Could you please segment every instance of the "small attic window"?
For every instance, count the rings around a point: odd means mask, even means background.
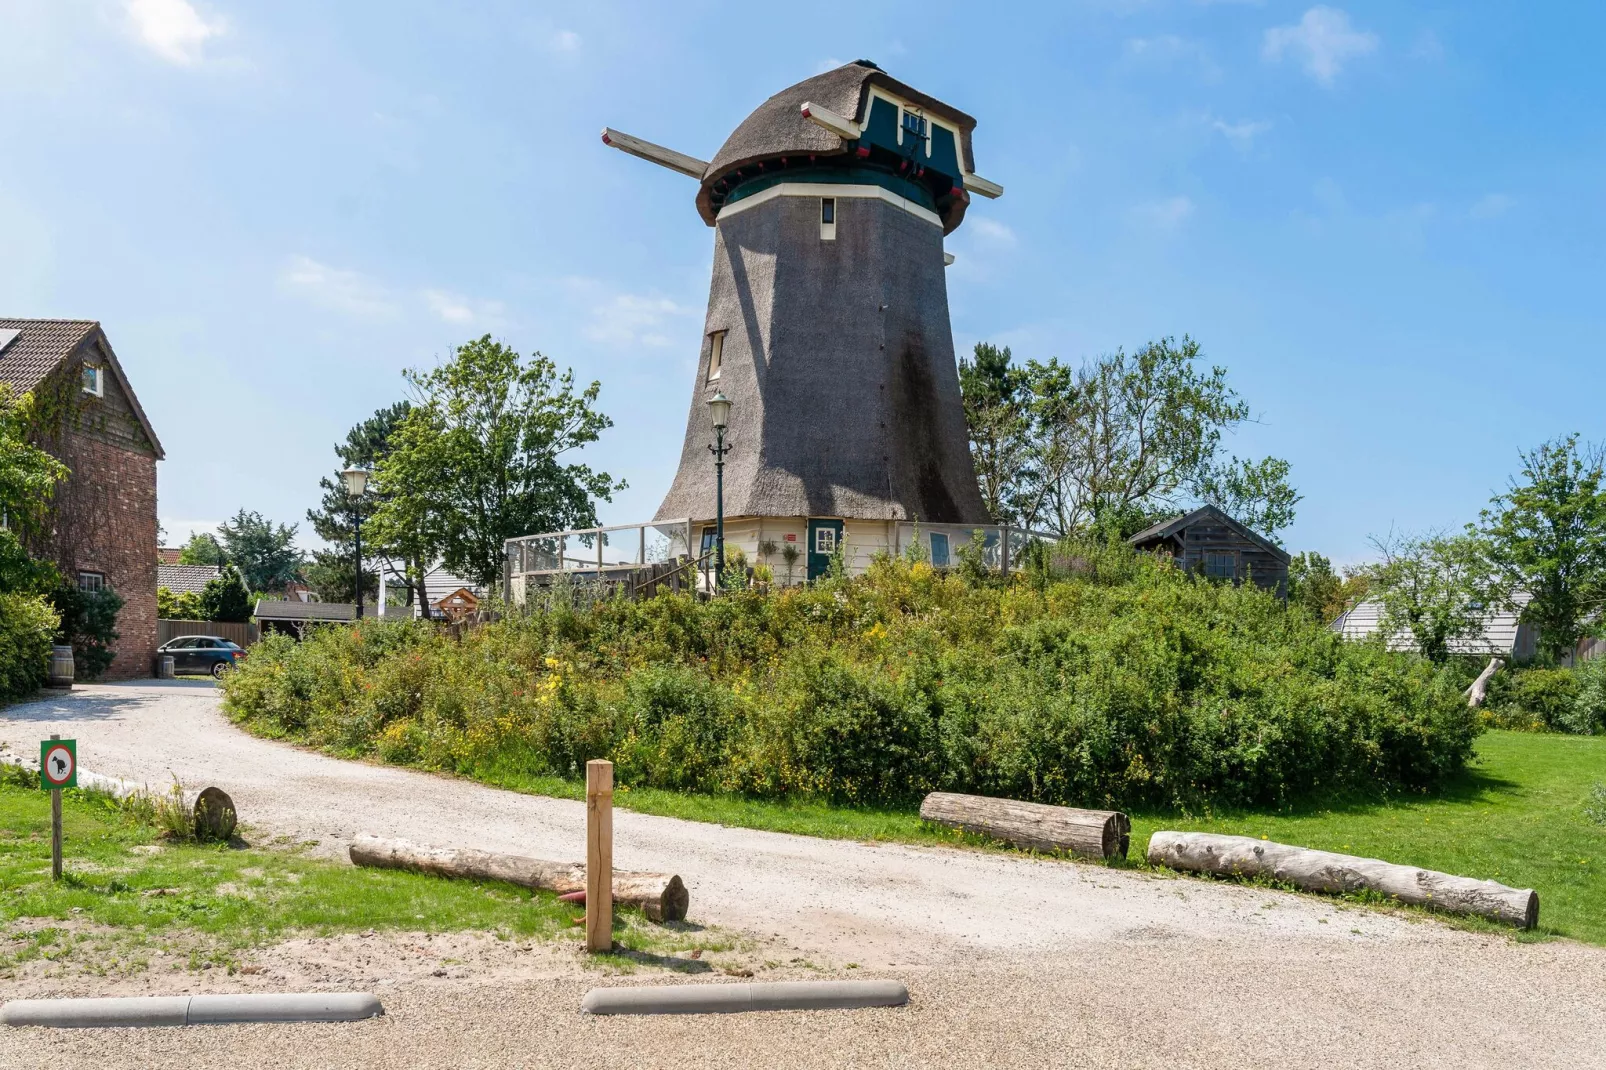
[[[711,381],[719,379],[722,373],[722,362],[723,344],[726,332],[722,330],[713,332],[709,335],[710,343],[709,369],[707,379]]]
[[[98,397],[104,397],[104,369],[96,365],[84,364],[82,371],[82,392]]]
[[[820,223],[821,227],[820,236],[822,240],[834,240],[836,228],[835,212],[836,198],[826,197],[820,200]]]

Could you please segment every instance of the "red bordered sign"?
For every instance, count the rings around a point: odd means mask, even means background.
[[[41,742],[41,789],[46,790],[56,790],[76,787],[76,740],[47,740]]]

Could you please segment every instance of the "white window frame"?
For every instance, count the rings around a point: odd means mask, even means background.
[[[105,370],[102,366],[86,363],[83,365],[82,382],[82,392],[97,397],[104,397],[105,389]]]
[[[707,381],[712,382],[721,378],[722,370],[723,347],[727,330],[719,330],[709,333],[710,348],[709,365]]]
[[[821,197],[820,202],[820,234],[821,240],[834,240],[836,236],[837,197]]]
[[[838,544],[837,531],[833,526],[822,525],[815,528],[815,535],[813,553],[828,556],[835,553]]]
[[[91,570],[80,570],[77,575],[79,591],[90,592],[97,592],[107,588],[105,573]]]

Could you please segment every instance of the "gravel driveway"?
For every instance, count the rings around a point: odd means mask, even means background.
[[[812,839],[617,811],[615,866],[680,873],[691,891],[691,919],[777,938],[818,961],[909,981],[913,1005],[898,1011],[648,1020],[582,1020],[573,1012],[588,980],[573,962],[431,984],[402,982],[383,992],[390,1017],[358,1026],[46,1034],[25,1030],[0,1038],[0,1055],[50,1051],[58,1066],[106,1059],[260,1061],[271,1051],[278,1066],[503,1065],[961,1066],[972,1065],[1203,1066],[1245,1061],[1277,1066],[1606,1066],[1606,951],[1561,940],[1531,944],[1300,896],[993,853]],[[522,795],[407,770],[342,761],[250,737],[226,723],[210,683],[152,682],[92,687],[0,712],[0,744],[28,756],[51,731],[76,738],[83,768],[132,779],[219,785],[233,795],[250,837],[287,834],[337,856],[359,831],[575,860],[583,857],[584,804]],[[450,1009],[459,1000],[474,1009],[462,1020]]]

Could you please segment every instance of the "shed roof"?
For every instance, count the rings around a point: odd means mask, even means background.
[[[162,459],[165,455],[159,440],[98,321],[6,318],[0,318],[0,382],[7,383],[20,392],[31,391],[62,363],[82,351],[86,345],[98,341],[107,357],[106,364],[126,396],[158,459]]]
[[[868,60],[858,60],[801,81],[771,96],[736,127],[712,159],[703,177],[697,203],[700,214],[711,227],[716,222],[710,188],[723,176],[736,169],[785,156],[832,155],[846,152],[845,140],[802,116],[801,106],[807,102],[818,104],[856,122],[864,120],[868,85],[875,84],[959,128],[961,160],[966,171],[974,171],[972,135],[976,119],[896,79]]]
[[[1127,539],[1128,545],[1140,548],[1163,539],[1172,537],[1199,522],[1207,519],[1226,524],[1235,531],[1286,563],[1292,560],[1287,551],[1213,505],[1205,505],[1191,511],[1153,525]]]
[[[356,619],[355,604],[262,599],[257,602],[254,613],[259,622],[271,620],[286,621],[351,621]]]
[[[1451,640],[1448,645],[1450,653],[1458,655],[1514,656],[1517,652],[1518,637],[1522,614],[1533,597],[1527,592],[1518,592],[1513,596],[1514,606],[1502,606],[1491,609],[1484,618],[1480,632],[1475,635]],[[1360,640],[1376,634],[1382,629],[1384,613],[1382,602],[1368,599],[1360,603],[1339,617],[1330,627],[1347,639]],[[1386,640],[1390,650],[1407,651],[1417,649],[1413,639],[1405,630],[1398,630]]]
[[[207,583],[221,575],[221,570],[218,566],[165,564],[157,564],[157,588],[165,588],[176,593],[202,593]]]

